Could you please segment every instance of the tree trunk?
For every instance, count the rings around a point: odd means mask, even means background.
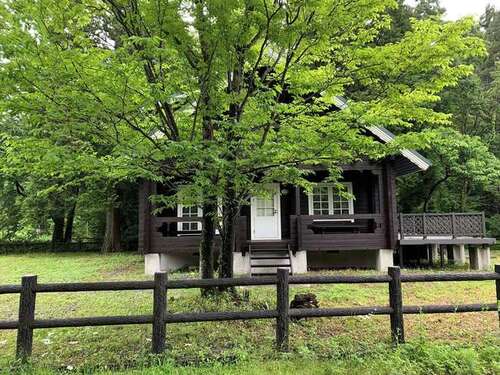
[[[204,223],[203,221],[202,238],[200,245],[200,277],[203,279],[210,279],[214,277],[213,256],[213,250],[215,234],[215,219],[217,212],[217,205],[211,202],[207,202],[202,205]]]
[[[104,239],[102,247],[102,252],[117,252],[121,250],[120,216],[120,209],[111,205],[107,208],[106,217],[106,226]]]
[[[217,210],[217,198],[206,200],[202,206],[203,214],[203,223],[199,254],[200,254],[200,277],[203,279],[214,279],[214,245]],[[203,288],[201,291],[203,296],[207,296],[213,294],[215,288]]]
[[[428,206],[431,200],[434,193],[440,185],[446,181],[450,176],[447,173],[445,176],[434,183],[431,188],[425,200],[423,207],[423,211],[424,213],[428,211]]]
[[[200,89],[200,99],[197,107],[194,124],[196,126],[196,116],[201,115],[202,121],[202,130],[203,148],[209,148],[210,144],[213,140],[214,132],[212,120],[212,102],[210,93],[211,57],[205,33],[202,27],[199,37],[201,51],[201,55],[203,62],[198,73],[198,82]],[[200,248],[200,274],[201,278],[214,278],[214,243],[216,219],[218,215],[218,207],[217,198],[208,193],[204,198],[203,207],[203,216],[204,220]],[[202,2],[195,2],[195,22],[200,22],[208,26],[206,18],[204,14]],[[210,294],[215,290],[212,288],[206,288],[202,290],[202,295]],[[203,162],[211,165],[212,160],[209,158]],[[194,125],[191,140],[195,135],[195,127]]]
[[[75,212],[76,208],[76,203],[74,203],[71,207],[67,215],[66,220],[66,225],[64,233],[64,242],[67,243],[71,243],[72,239],[74,223]]]
[[[219,270],[219,278],[233,278],[233,255],[235,248],[236,221],[239,211],[239,203],[236,197],[236,194],[232,186],[228,186],[226,192],[223,203],[223,226],[221,236],[222,243],[221,246]],[[222,290],[227,290],[227,288],[219,288]]]
[[[53,214],[51,218],[54,224],[53,228],[52,237],[52,246],[54,249],[56,245],[64,242],[64,224],[65,220],[64,215],[57,214]]]

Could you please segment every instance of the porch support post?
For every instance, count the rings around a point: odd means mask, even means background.
[[[294,187],[295,197],[295,214],[296,216],[300,216],[301,212],[300,197],[300,187],[295,185]]]

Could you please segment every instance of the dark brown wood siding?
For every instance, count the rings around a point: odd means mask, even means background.
[[[299,241],[303,250],[319,251],[334,250],[348,250],[394,248],[397,242],[397,218],[395,188],[395,172],[390,160],[380,163],[371,163],[363,162],[347,168],[343,175],[344,181],[352,182],[355,197],[354,206],[354,215],[362,215],[353,218],[359,227],[357,231],[341,233],[319,233],[307,228],[309,210],[307,194],[301,188],[299,192],[300,198],[299,209],[297,213],[296,190],[295,186],[281,185],[281,218],[282,238],[289,241],[293,248],[297,250]],[[142,183],[139,195],[139,247],[141,252],[198,252],[200,236],[178,236],[176,232],[177,222],[161,219],[176,218],[178,211],[174,208],[166,209],[155,216],[151,215],[152,207],[147,197],[155,192],[167,193],[162,186],[156,188],[153,183]],[[251,237],[250,218],[250,206],[242,206],[237,228],[237,251],[245,250]],[[318,183],[327,177],[327,171],[317,170],[310,179]],[[158,229],[163,225],[169,225],[164,234]]]

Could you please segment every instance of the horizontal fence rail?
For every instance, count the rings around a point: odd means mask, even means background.
[[[227,321],[261,319],[276,319],[276,348],[281,351],[288,351],[290,318],[347,317],[373,315],[390,315],[392,341],[396,344],[405,342],[404,327],[404,314],[417,314],[456,313],[499,311],[500,291],[500,265],[495,265],[495,272],[465,273],[411,274],[402,275],[398,267],[390,267],[387,275],[339,276],[290,276],[287,269],[279,269],[276,277],[216,279],[203,280],[197,279],[167,280],[167,273],[156,273],[153,281],[92,282],[80,283],[53,283],[37,284],[37,276],[23,276],[20,285],[0,285],[0,294],[20,294],[19,307],[19,318],[15,321],[0,321],[0,330],[10,330],[17,329],[17,357],[26,361],[30,356],[33,348],[33,329],[69,327],[104,326],[147,324],[153,326],[152,352],[158,354],[165,351],[166,331],[166,324],[217,321]],[[110,291],[122,291],[125,290],[153,290],[153,313],[149,315],[113,316],[49,319],[35,319],[36,294],[41,293],[48,293]],[[238,286],[276,286],[276,309],[245,311],[204,312],[190,313],[167,313],[167,294],[169,289],[177,289],[219,287],[235,287]],[[348,307],[299,309],[289,307],[289,285],[318,284],[359,284],[361,283],[387,283],[389,288],[389,306]],[[497,303],[478,304],[406,306],[402,300],[402,283],[430,282],[480,281],[495,280]]]
[[[429,236],[449,236],[453,238],[460,237],[485,237],[486,233],[484,212],[479,213],[431,213],[409,214],[400,214],[399,220],[400,232],[401,238],[410,237],[421,237],[425,238]]]

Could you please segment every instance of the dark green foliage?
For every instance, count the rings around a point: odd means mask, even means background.
[[[488,6],[477,28],[472,32],[486,41],[488,55],[481,58],[475,57],[467,60],[474,65],[474,74],[460,80],[457,86],[445,89],[441,95],[441,100],[433,105],[439,111],[450,114],[451,124],[447,126],[455,132],[444,131],[429,140],[430,147],[424,152],[432,160],[433,166],[428,172],[407,177],[399,182],[399,205],[402,212],[423,211],[439,212],[462,211],[485,211],[487,217],[491,217],[487,222],[489,234],[497,237],[500,230],[499,222],[496,218],[500,213],[500,192],[498,188],[498,175],[500,148],[499,136],[500,124],[500,81],[499,66],[494,64],[500,57],[500,12],[492,6]],[[438,1],[421,1],[412,12],[414,16],[425,18],[441,14]],[[398,17],[396,25],[402,24]]]

